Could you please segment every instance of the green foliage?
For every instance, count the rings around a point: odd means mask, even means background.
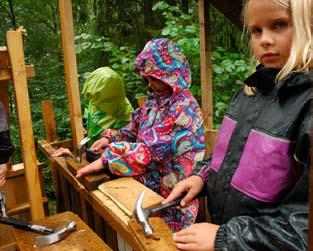
[[[147,91],[147,87],[142,84],[142,79],[138,73],[134,72],[134,63],[137,53],[133,48],[124,46],[123,47],[119,47],[113,43],[110,39],[89,34],[84,33],[80,35],[75,37],[76,45],[76,50],[77,54],[82,54],[81,56],[91,52],[94,50],[97,51],[101,51],[106,53],[109,55],[109,59],[110,67],[114,70],[124,79],[127,98],[128,97],[135,108],[137,105],[136,96],[139,94],[145,94]],[[86,78],[90,72],[88,72],[83,74],[83,78]]]
[[[219,127],[221,120],[234,93],[239,87],[251,71],[252,67],[247,61],[245,54],[225,48],[231,45],[228,42],[224,47],[221,46],[213,47],[212,58],[213,90],[214,121],[215,127]],[[201,104],[200,62],[199,37],[199,28],[197,16],[185,14],[176,6],[171,6],[164,2],[159,2],[153,6],[153,10],[162,12],[162,15],[166,18],[165,26],[162,30],[162,35],[171,38],[179,44],[189,61],[192,73],[192,84],[191,91]],[[220,36],[224,37],[228,34],[229,38],[227,41],[231,40],[232,38],[229,34],[232,34],[237,40],[241,32],[233,32],[233,29],[230,33],[220,33],[216,32],[213,37],[216,41],[220,41]],[[219,22],[225,21],[225,19],[218,18],[218,14],[215,9],[212,9],[211,15]],[[230,28],[234,29],[234,26],[229,24]]]
[[[226,111],[229,102],[235,91],[237,91],[242,84],[244,79],[246,79],[251,72],[254,65],[247,63],[243,55],[237,52],[232,52],[225,49],[221,47],[217,47],[212,53],[212,61],[213,83],[214,112],[214,116],[216,127],[219,127],[219,123],[221,122],[222,118]]]

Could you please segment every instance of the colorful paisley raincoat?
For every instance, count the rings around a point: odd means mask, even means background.
[[[102,156],[103,164],[114,174],[120,176],[132,176],[162,196],[167,197],[176,183],[182,180],[192,172],[196,162],[203,159],[205,149],[203,120],[200,108],[196,100],[187,89],[190,85],[191,79],[189,64],[178,45],[168,39],[162,38],[149,41],[136,59],[135,68],[144,77],[152,77],[160,80],[169,85],[172,89],[161,93],[150,92],[149,96],[143,107],[139,108],[132,114],[131,121],[128,125],[119,130],[105,130],[103,134],[111,143]],[[177,231],[194,223],[198,209],[198,203],[196,199],[185,209],[174,208],[166,210],[161,215],[173,231]]]

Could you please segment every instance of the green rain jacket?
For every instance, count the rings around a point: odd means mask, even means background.
[[[133,108],[129,101],[125,95],[124,80],[114,71],[108,67],[103,67],[97,69],[90,74],[86,80],[83,87],[82,94],[89,104],[86,110],[87,124],[87,136],[91,139],[89,143],[90,145],[99,138],[104,129],[118,129],[129,123],[130,115],[133,111]]]

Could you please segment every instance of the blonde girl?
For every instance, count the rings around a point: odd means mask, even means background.
[[[211,214],[212,223],[195,224],[175,234],[173,238],[180,250],[307,250],[308,216],[308,178],[310,138],[312,121],[310,110],[310,103],[312,95],[312,77],[310,73],[312,50],[312,0],[246,0],[244,4],[244,23],[251,37],[251,46],[255,58],[259,63],[255,71],[235,95],[224,118],[212,158],[205,163],[201,161],[191,176],[176,185],[170,195],[163,203],[169,202],[184,192],[188,192],[181,204],[183,207],[206,186],[209,210]]]

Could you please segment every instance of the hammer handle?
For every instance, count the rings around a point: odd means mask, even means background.
[[[184,194],[184,195],[177,198],[171,202],[167,203],[169,204],[162,205],[158,207],[150,209],[150,214],[154,214],[158,213],[163,210],[171,207],[179,205],[182,199],[183,199],[186,194]]]
[[[52,233],[53,231],[53,229],[48,228],[30,223],[25,221],[20,220],[10,217],[0,217],[0,223],[13,226],[17,228],[25,230],[32,231],[44,234]]]

